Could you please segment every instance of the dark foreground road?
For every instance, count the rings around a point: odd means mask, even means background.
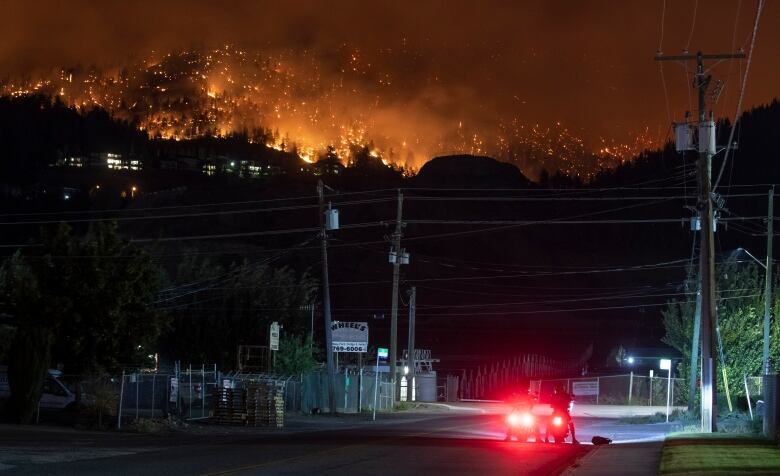
[[[193,435],[129,435],[125,434],[30,430],[6,426],[0,428],[0,474],[148,475],[211,474],[234,475],[401,475],[414,474],[437,475],[504,475],[560,473],[592,447],[588,445],[579,446],[509,442],[502,442],[502,417],[494,415],[413,415],[370,423],[358,422],[335,425],[325,423],[314,429],[311,425],[298,431],[285,433],[244,431],[226,434],[222,431]],[[588,441],[593,434],[605,434],[631,440],[657,436],[659,428],[649,429],[634,425],[615,425],[603,420],[583,420],[579,422],[581,440]]]

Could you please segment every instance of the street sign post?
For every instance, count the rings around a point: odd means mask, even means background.
[[[388,357],[390,351],[386,348],[381,348],[381,347],[377,349],[377,355],[375,373],[374,401],[373,410],[373,415],[372,419],[375,421],[376,417],[377,395],[378,384],[379,366],[379,362],[380,358],[386,360]]]

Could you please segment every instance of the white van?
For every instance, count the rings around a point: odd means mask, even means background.
[[[43,385],[40,402],[40,408],[45,409],[64,409],[76,400],[75,392],[62,380],[62,372],[55,369],[48,369]],[[10,396],[10,390],[8,384],[7,366],[0,366],[0,400],[7,400]]]

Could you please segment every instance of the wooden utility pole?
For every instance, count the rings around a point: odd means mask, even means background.
[[[712,351],[717,348],[715,328],[717,320],[716,316],[714,266],[714,215],[711,184],[711,161],[716,152],[714,121],[707,117],[706,102],[706,93],[712,77],[705,73],[704,60],[714,59],[719,60],[745,57],[744,53],[706,55],[699,52],[694,55],[688,54],[674,56],[656,55],[656,61],[671,61],[684,62],[695,60],[697,65],[693,84],[698,92],[698,151],[699,155],[698,168],[699,196],[697,205],[701,226],[700,269],[701,289],[701,320],[700,325],[701,347],[701,423],[703,432],[717,432],[717,411],[716,360]],[[678,144],[678,150],[688,150],[689,144]]]
[[[324,188],[323,180],[319,180],[317,188],[319,200],[319,215],[321,238],[322,264],[323,306],[323,314],[326,338],[326,347],[328,383],[328,399],[329,411],[332,415],[336,413],[335,383],[335,369],[332,344],[331,311],[329,288],[328,260],[327,247],[327,235],[325,219]]]
[[[771,187],[768,193],[767,239],[767,251],[765,281],[765,293],[763,331],[763,366],[764,374],[769,374],[770,370],[769,350],[771,310],[772,292],[772,278],[773,256],[773,227],[774,215],[773,211],[774,193],[774,186]]]
[[[396,225],[393,237],[393,247],[390,254],[393,258],[393,276],[392,291],[391,314],[391,328],[389,356],[390,362],[390,378],[393,385],[393,400],[398,390],[396,384],[397,370],[397,338],[398,316],[398,299],[401,261],[404,252],[401,248],[401,241],[403,230],[402,213],[403,195],[400,189],[398,191]]]

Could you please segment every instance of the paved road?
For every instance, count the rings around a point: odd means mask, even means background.
[[[443,414],[434,415],[411,415],[389,417],[371,424],[356,420],[316,425],[298,425],[299,429],[282,433],[247,430],[227,433],[220,430],[198,434],[152,435],[29,430],[6,426],[0,428],[0,474],[162,475],[186,474],[287,475],[313,474],[322,475],[389,475],[410,474],[483,475],[554,474],[560,473],[591,449],[590,445],[563,445],[503,442],[504,429],[501,415]],[[594,433],[610,437],[618,442],[661,438],[667,427],[663,425],[623,425],[600,419],[580,419],[578,424],[580,440],[587,442]]]

